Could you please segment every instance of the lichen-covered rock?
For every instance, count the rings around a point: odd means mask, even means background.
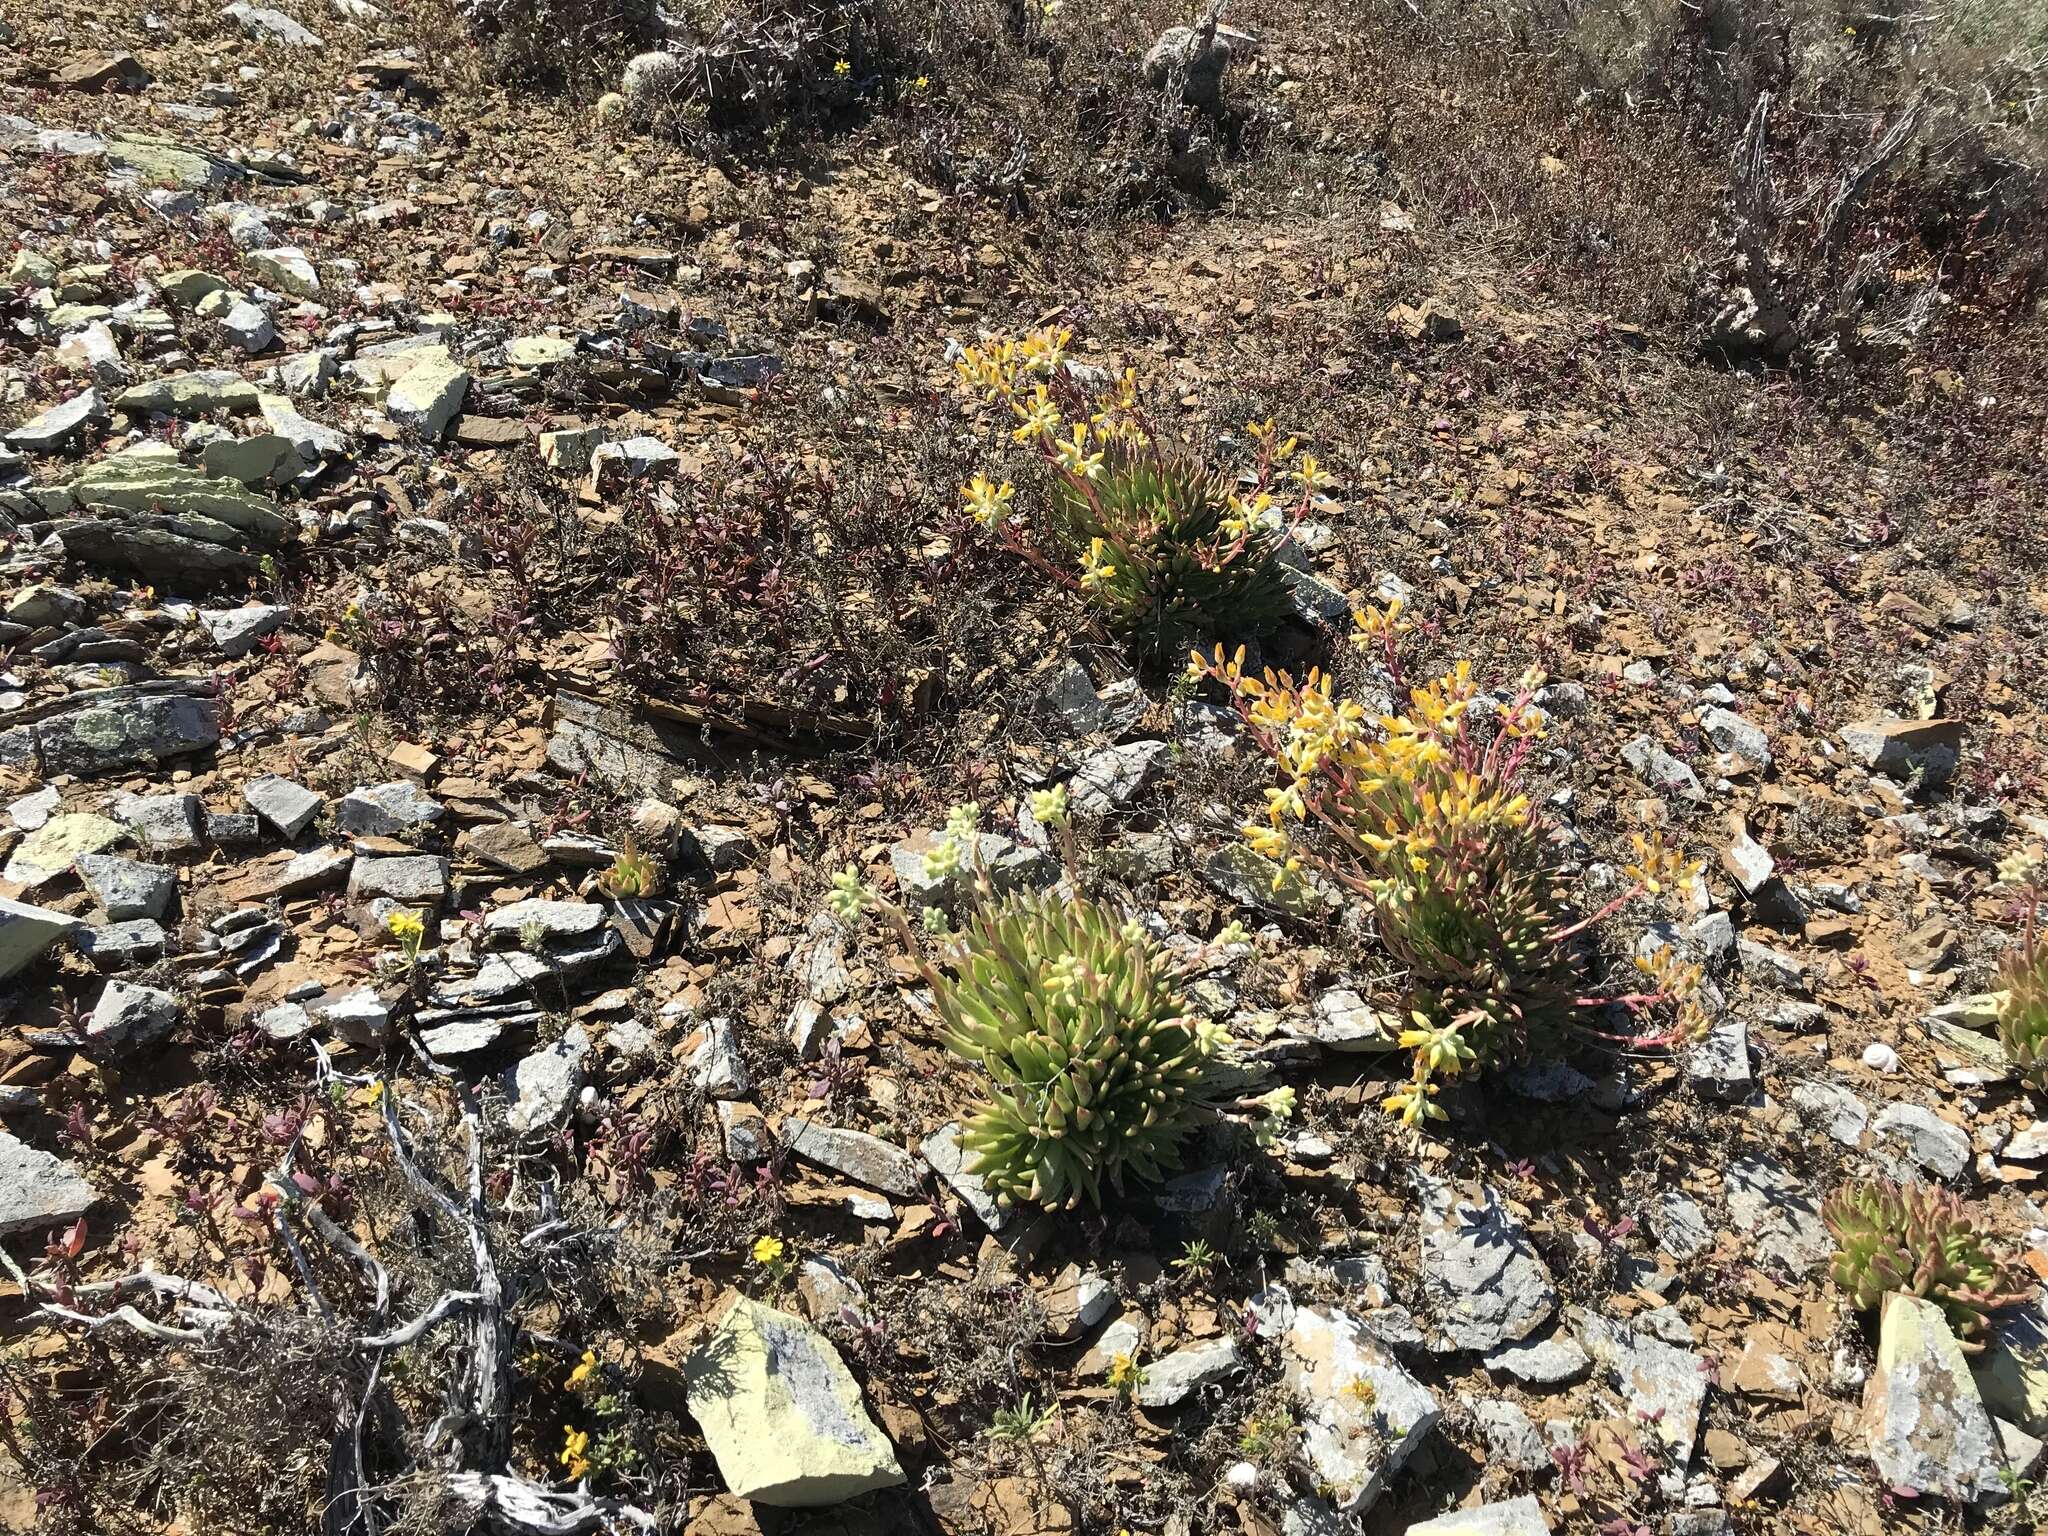
[[[1876,1365],[1866,1386],[1862,1414],[1873,1460],[1883,1481],[1891,1487],[1936,1494],[1967,1503],[2001,1502],[2009,1496],[2004,1475],[2006,1463],[1997,1430],[1939,1304],[1895,1292],[1887,1297],[1881,1322]]]
[[[831,1505],[905,1481],[893,1447],[868,1416],[858,1386],[829,1340],[806,1322],[737,1293],[729,1293],[706,1336],[684,1361],[689,1409],[705,1437],[727,1488],[736,1496],[780,1508]]]
[[[1434,1396],[1396,1361],[1360,1321],[1341,1309],[1328,1305],[1296,1307],[1283,1287],[1271,1287],[1252,1304],[1263,1329],[1278,1333],[1285,1384],[1301,1403],[1302,1451],[1313,1475],[1344,1513],[1366,1510],[1439,1422],[1442,1413]]]

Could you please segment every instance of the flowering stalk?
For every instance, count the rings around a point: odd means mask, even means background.
[[[1011,412],[1013,442],[1034,448],[1047,478],[1048,531],[1078,568],[1078,577],[1057,573],[1062,584],[1090,596],[1122,629],[1144,633],[1155,646],[1175,642],[1185,633],[1258,628],[1291,612],[1291,597],[1274,558],[1329,477],[1307,456],[1287,476],[1300,490],[1290,518],[1277,512],[1282,461],[1295,452],[1294,439],[1281,443],[1272,421],[1248,427],[1260,450],[1253,487],[1245,492],[1169,450],[1140,406],[1135,372],[1128,369],[1101,399],[1091,398],[1064,363],[1071,332],[1063,328],[967,349],[955,367],[966,389]],[[1038,568],[1056,570],[1022,534],[1026,524],[1014,508],[1014,486],[978,474],[960,489],[970,514]]]
[[[1497,713],[1483,740],[1470,721],[1477,694],[1467,662],[1410,692],[1407,712],[1373,720],[1318,670],[1299,685],[1284,673],[1245,676],[1242,650],[1230,658],[1218,647],[1213,656],[1193,655],[1191,671],[1227,688],[1255,744],[1273,760],[1281,782],[1266,791],[1266,817],[1242,829],[1249,846],[1278,865],[1275,886],[1311,859],[1322,874],[1374,902],[1381,937],[1410,976],[1399,1043],[1412,1054],[1412,1080],[1384,1103],[1409,1123],[1445,1115],[1435,1101],[1443,1080],[1572,1032],[1611,1044],[1658,1048],[1697,1032],[1703,1022],[1687,1004],[1667,1032],[1623,1037],[1586,1027],[1578,1017],[1586,1008],[1616,1003],[1637,1013],[1690,998],[1700,974],[1668,950],[1637,960],[1649,986],[1616,994],[1587,989],[1570,941],[1629,902],[1691,879],[1698,872],[1653,834],[1636,837],[1629,887],[1589,918],[1572,916],[1550,849],[1550,831],[1519,787],[1528,756],[1543,731],[1530,677]],[[1382,656],[1398,677],[1397,637],[1405,631],[1397,604],[1355,616],[1353,644]],[[1298,831],[1311,824],[1328,836],[1304,843]]]

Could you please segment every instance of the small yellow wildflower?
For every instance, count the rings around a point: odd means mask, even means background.
[[[407,946],[416,945],[425,936],[424,920],[415,912],[408,909],[398,909],[388,914],[384,925],[388,934]]]
[[[1294,479],[1307,491],[1319,491],[1334,484],[1333,479],[1323,470],[1314,456],[1305,454],[1296,469],[1290,472]]]
[[[579,1390],[590,1378],[596,1369],[597,1361],[593,1350],[586,1350],[568,1376],[566,1385],[570,1391]]]
[[[977,523],[987,526],[1008,513],[1014,496],[1014,487],[1006,480],[997,485],[990,482],[986,476],[977,473],[968,483],[960,488],[961,494]]]
[[[923,90],[927,88],[929,84],[928,76],[920,75],[914,80],[914,87],[919,90]]]
[[[850,62],[844,59],[836,60],[833,67],[835,75],[842,76],[850,72],[851,68]]]
[[[772,1236],[764,1236],[756,1239],[752,1246],[751,1255],[754,1262],[766,1266],[771,1266],[781,1260],[785,1251],[785,1245],[780,1239]]]
[[[1084,589],[1098,588],[1114,578],[1118,568],[1106,558],[1107,545],[1104,539],[1096,537],[1091,540],[1090,551],[1083,562],[1080,583]]]
[[[1120,1395],[1130,1395],[1142,1382],[1144,1373],[1130,1352],[1117,1352],[1113,1356],[1106,1374],[1107,1385]]]
[[[580,1431],[566,1424],[564,1446],[559,1459],[571,1480],[581,1480],[589,1470],[587,1455],[589,1436],[587,1431]]]
[[[1054,439],[1062,422],[1059,409],[1050,398],[1046,385],[1036,385],[1028,402],[1013,402],[1012,408],[1022,423],[1013,432],[1013,440],[1022,443],[1041,438]]]
[[[1033,791],[1030,796],[1030,808],[1033,819],[1045,826],[1058,826],[1066,820],[1068,810],[1067,789],[1063,783],[1046,790]]]
[[[1102,473],[1104,454],[1100,450],[1092,454],[1087,454],[1088,428],[1084,423],[1074,423],[1070,439],[1054,441],[1054,450],[1061,467],[1079,478],[1093,480]]]

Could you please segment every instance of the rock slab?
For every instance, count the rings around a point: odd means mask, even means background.
[[[76,1220],[93,1202],[97,1194],[73,1166],[0,1130],[0,1237],[24,1231],[40,1231]]]
[[[1962,1351],[1937,1303],[1896,1292],[1885,1299],[1876,1364],[1866,1386],[1862,1416],[1872,1458],[1883,1481],[1891,1487],[1937,1494],[1965,1503],[2001,1502],[2006,1498],[2005,1459],[1997,1431]]]
[[[732,1292],[705,1337],[684,1361],[689,1409],[706,1439],[727,1489],[735,1496],[776,1507],[811,1507],[838,1504],[868,1492],[905,1482],[893,1447],[868,1416],[857,1384],[829,1340],[803,1320]]]

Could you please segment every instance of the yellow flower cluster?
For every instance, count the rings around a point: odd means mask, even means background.
[[[1375,895],[1389,896],[1408,874],[1426,870],[1431,851],[1472,834],[1528,825],[1528,796],[1512,792],[1457,750],[1464,718],[1476,693],[1468,663],[1411,692],[1409,713],[1370,720],[1360,704],[1334,694],[1332,677],[1313,669],[1303,684],[1269,671],[1259,680],[1243,673],[1243,649],[1227,658],[1219,646],[1213,658],[1193,656],[1193,671],[1218,678],[1242,701],[1248,721],[1264,736],[1282,783],[1266,790],[1266,820],[1242,829],[1253,850],[1283,865],[1275,885],[1299,867],[1289,826],[1314,821],[1329,827],[1379,878],[1365,882]],[[1541,734],[1541,727],[1525,712],[1507,712],[1500,721],[1504,738]]]
[[[1405,711],[1372,717],[1318,669],[1299,684],[1283,672],[1247,677],[1242,648],[1232,657],[1219,646],[1211,657],[1194,652],[1190,673],[1223,683],[1276,770],[1277,783],[1265,791],[1265,815],[1241,829],[1251,849],[1277,863],[1276,889],[1310,857],[1323,873],[1373,900],[1381,934],[1410,977],[1405,1026],[1397,1043],[1412,1054],[1413,1078],[1382,1102],[1407,1123],[1444,1118],[1439,1083],[1522,1047],[1531,1030],[1567,1028],[1585,1000],[1565,941],[1627,900],[1685,887],[1699,871],[1655,832],[1635,837],[1628,892],[1594,917],[1572,923],[1559,893],[1545,826],[1518,785],[1522,758],[1543,732],[1542,715],[1528,702],[1534,676],[1478,730],[1474,713],[1483,703],[1467,662],[1410,691]],[[1640,962],[1649,985],[1616,1000],[1635,1010],[1675,999],[1681,1004],[1678,1024],[1664,1040],[1695,1034],[1700,1023],[1687,1002],[1700,974],[1668,951]],[[1386,652],[1409,627],[1398,602],[1354,614],[1353,644],[1369,652]]]

